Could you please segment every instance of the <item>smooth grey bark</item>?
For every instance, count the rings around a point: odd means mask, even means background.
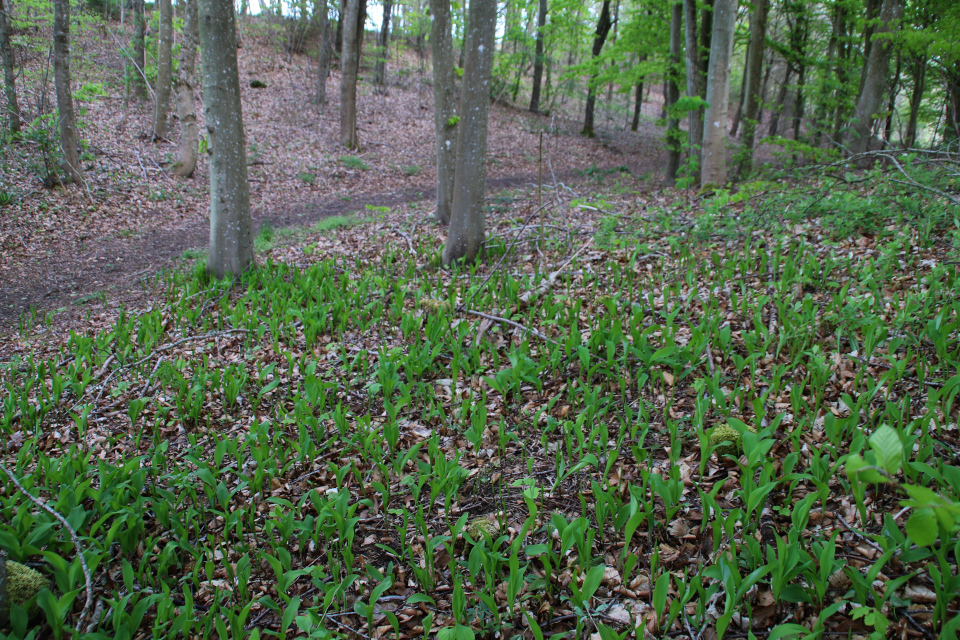
[[[592,56],[594,60],[599,56],[612,25],[610,10],[610,0],[604,0],[596,29],[592,50]],[[581,134],[590,137],[594,137],[594,118],[596,95],[595,77],[598,71],[594,71],[591,75],[588,86],[588,91],[585,108],[584,125]]]
[[[469,30],[462,86],[462,96],[458,127],[455,183],[451,221],[442,257],[444,267],[461,260],[472,263],[479,255],[484,239],[484,214],[483,207],[485,191],[488,118],[492,64],[496,41],[497,0],[470,0]]]
[[[254,265],[254,258],[244,133],[243,129],[233,0],[199,0],[199,24],[206,123],[209,143],[207,152],[213,155],[210,164],[210,245],[208,255],[207,271],[217,278],[240,274]]]
[[[686,82],[686,94],[690,97],[701,96],[703,91],[702,78],[700,71],[700,57],[697,27],[697,19],[696,0],[684,0],[685,54]],[[690,157],[695,157],[699,168],[701,156],[701,146],[703,135],[703,110],[699,108],[691,110],[688,114],[688,140]]]
[[[54,0],[54,68],[61,146],[64,156],[64,169],[71,181],[81,183],[82,177],[78,154],[78,139],[73,102],[71,77],[69,63],[70,52],[69,43],[70,0]]]
[[[880,23],[872,36],[875,40],[872,44],[864,77],[863,89],[857,102],[852,128],[853,136],[849,148],[852,153],[857,154],[867,151],[870,141],[873,122],[882,105],[882,99],[887,87],[891,54],[893,48],[890,38],[885,36],[894,28],[899,28],[899,21],[903,13],[903,0],[884,0],[880,12]]]
[[[359,142],[356,125],[357,119],[356,91],[359,66],[359,44],[357,36],[360,4],[362,0],[343,0],[344,9],[343,24],[343,43],[341,83],[340,124],[340,143],[348,149],[355,149],[359,147]]]
[[[159,28],[157,68],[157,74],[153,120],[153,133],[154,139],[162,139],[166,137],[167,131],[167,118],[171,85],[172,67],[172,9],[171,0],[157,0],[159,11]]]
[[[431,36],[434,100],[434,118],[436,142],[437,192],[437,204],[434,214],[435,220],[441,224],[450,224],[454,190],[456,146],[458,127],[453,58],[454,54],[449,0],[431,0]]]
[[[713,26],[708,71],[706,100],[708,104],[705,114],[702,159],[701,182],[706,185],[724,186],[727,181],[726,148],[729,99],[730,71],[737,7],[737,0],[716,0],[714,5]]]
[[[546,22],[548,7],[548,0],[539,0],[538,7],[537,30],[535,49],[535,54],[532,91],[529,111],[535,113],[539,113],[540,109],[540,103],[541,89],[544,65],[544,33]]]
[[[332,49],[330,21],[328,17],[328,9],[326,0],[322,0],[320,4],[319,18],[320,24],[320,38],[318,52],[318,61],[317,84],[316,88],[317,96],[317,104],[321,106],[326,103],[326,80],[329,73],[329,65]]]
[[[21,117],[17,99],[15,83],[14,57],[10,39],[10,23],[8,14],[4,4],[4,0],[0,0],[0,61],[2,61],[5,85],[6,108],[10,131],[15,134],[21,131]]]
[[[759,111],[762,103],[761,84],[761,76],[764,54],[768,4],[768,0],[755,0],[755,7],[751,17],[749,48],[746,64],[744,84],[746,88],[744,99],[744,113],[742,125],[742,148],[739,174],[742,179],[748,178],[752,170],[754,145]]]
[[[196,72],[196,65],[198,17],[197,0],[185,0],[183,36],[180,53],[179,71],[176,90],[178,115],[181,131],[180,150],[180,159],[174,170],[175,175],[187,178],[193,174],[198,160],[198,137],[197,122],[194,98],[194,87]]]
[[[669,117],[666,132],[668,155],[667,165],[665,171],[665,181],[668,186],[674,186],[676,182],[676,175],[679,168],[682,148],[680,131],[678,118],[669,113],[671,108],[679,99],[678,79],[681,51],[683,8],[682,2],[674,2],[672,9],[672,15],[670,31],[670,45],[669,66],[667,72],[667,90],[665,102]]]
[[[133,0],[134,26],[133,63],[135,67],[132,71],[135,94],[141,99],[146,99],[148,95],[147,85],[145,77],[146,61],[145,42],[146,30],[145,7],[145,0]]]
[[[390,31],[390,23],[393,0],[384,0],[381,29],[378,35],[377,49],[377,60],[375,68],[375,84],[382,89],[386,86],[386,63],[388,58]]]

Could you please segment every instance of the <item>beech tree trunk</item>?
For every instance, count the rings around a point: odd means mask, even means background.
[[[145,0],[132,0],[134,15],[134,26],[133,63],[135,67],[132,71],[135,94],[141,99],[146,99],[148,95],[147,85],[145,77],[146,62],[145,49],[146,24],[145,13]]]
[[[703,184],[711,184],[719,187],[725,185],[727,181],[726,150],[730,76],[733,40],[737,9],[737,0],[716,0],[714,6],[713,27],[708,71],[706,100],[709,105],[706,109],[705,118],[701,180]]]
[[[702,96],[702,77],[700,71],[700,57],[697,27],[697,21],[696,0],[684,0],[685,42],[686,88],[687,97]],[[688,114],[688,143],[690,156],[696,159],[696,163],[699,168],[701,161],[701,146],[703,135],[703,110],[699,108],[690,110]]]
[[[377,59],[375,71],[375,84],[382,89],[386,86],[386,63],[388,56],[391,12],[393,4],[393,0],[384,0],[383,9],[383,14],[381,28],[378,39],[378,44]]]
[[[742,124],[742,142],[743,150],[739,170],[740,178],[748,178],[752,170],[754,144],[759,112],[762,101],[761,84],[761,75],[764,54],[768,4],[768,0],[755,0],[755,8],[751,18],[749,53],[746,63],[746,76],[743,81],[746,87],[743,123]]]
[[[82,177],[78,154],[78,139],[73,102],[71,76],[69,64],[70,51],[69,42],[70,0],[54,0],[54,67],[61,145],[64,156],[64,170],[71,181],[78,183],[82,182]]]
[[[196,64],[198,17],[197,0],[185,0],[184,15],[183,40],[181,44],[178,81],[177,82],[177,107],[181,130],[180,151],[180,160],[173,172],[182,177],[190,177],[195,169],[198,157],[198,135],[194,96],[194,87],[196,72]]]
[[[462,97],[458,127],[454,198],[450,225],[442,257],[445,267],[461,260],[471,264],[479,255],[484,238],[484,214],[483,207],[485,190],[488,113],[492,64],[496,41],[497,0],[470,0],[469,32],[462,86]]]
[[[592,58],[595,59],[599,56],[612,25],[610,14],[610,0],[604,0],[596,29],[592,51]],[[581,134],[587,136],[594,137],[594,118],[596,94],[595,77],[598,73],[595,71],[591,74],[585,108],[584,126]]]
[[[153,133],[154,139],[162,139],[166,137],[167,131],[167,115],[171,84],[172,66],[171,52],[173,31],[172,26],[172,11],[171,0],[157,0],[157,5],[159,9],[159,35],[158,44],[157,75],[153,121]]]
[[[535,113],[539,113],[540,109],[540,100],[541,88],[544,65],[544,31],[546,23],[548,4],[547,0],[539,0],[538,10],[537,29],[532,91],[529,111]]]
[[[644,81],[645,77],[641,76],[636,85],[634,111],[631,126],[631,131],[638,131],[639,123],[643,101]],[[648,55],[643,53],[639,60],[640,65],[647,60]]]
[[[328,18],[328,8],[326,0],[322,0],[320,4],[319,21],[320,19],[320,38],[318,52],[318,61],[317,84],[316,90],[317,94],[317,104],[321,106],[326,103],[326,80],[329,73],[329,63],[332,50],[330,21]]]
[[[355,149],[359,147],[359,142],[356,125],[357,117],[356,90],[359,67],[359,56],[358,25],[361,0],[343,0],[344,11],[343,20],[343,44],[341,82],[340,127],[340,143],[348,149]]]
[[[667,72],[667,93],[665,101],[669,117],[666,133],[666,139],[668,151],[668,158],[665,173],[665,181],[668,186],[674,186],[676,182],[676,175],[679,168],[682,148],[679,120],[676,116],[670,113],[670,109],[679,99],[679,89],[677,83],[678,78],[681,52],[683,9],[682,2],[673,3],[670,33],[670,47],[669,66]]]
[[[454,188],[457,135],[458,129],[454,66],[453,60],[454,54],[451,27],[450,4],[449,0],[431,0],[431,33],[430,38],[432,54],[434,101],[434,118],[436,141],[437,203],[434,215],[435,220],[441,224],[450,224]]]
[[[857,102],[852,129],[853,137],[849,146],[851,152],[857,154],[868,151],[873,123],[882,106],[882,99],[887,87],[892,46],[890,38],[885,37],[872,43],[864,77],[863,89]],[[874,32],[874,37],[891,32],[894,22],[898,23],[903,13],[902,0],[884,0],[880,12],[880,24]]]
[[[10,40],[10,23],[4,0],[0,0],[0,60],[3,66],[5,89],[5,94],[7,105],[6,109],[10,131],[14,134],[19,133],[21,129],[21,117],[16,94],[14,60],[13,51]]]
[[[233,0],[199,0],[199,30],[201,49],[206,124],[209,142],[208,153],[212,154],[210,166],[210,244],[208,256],[207,271],[218,279],[230,275],[238,275],[254,265],[253,243],[239,77],[236,53],[237,46]]]
[[[914,64],[913,79],[913,89],[911,94],[909,119],[906,132],[904,138],[904,146],[907,148],[913,148],[916,143],[919,110],[925,89],[927,62],[927,56],[921,55],[916,60]]]

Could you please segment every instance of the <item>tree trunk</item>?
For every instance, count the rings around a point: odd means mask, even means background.
[[[431,0],[431,31],[430,40],[432,49],[434,100],[434,117],[436,144],[437,190],[437,203],[434,215],[435,220],[441,224],[449,224],[451,216],[455,171],[457,125],[453,43],[451,29],[450,4],[449,0]]]
[[[701,24],[699,33],[700,39],[699,51],[700,59],[700,79],[701,97],[706,97],[706,87],[710,54],[712,46],[713,23],[714,17],[714,8],[715,4],[714,0],[703,0],[703,6],[701,10]]]
[[[0,0],[0,61],[2,61],[5,85],[5,94],[7,105],[7,113],[10,131],[13,135],[21,131],[21,118],[16,94],[13,50],[10,41],[10,25],[8,13],[4,4],[4,0]]]
[[[599,56],[612,25],[610,14],[610,0],[604,0],[597,26],[591,55],[594,60]],[[585,111],[584,126],[581,134],[590,137],[594,137],[594,117],[596,93],[595,78],[598,71],[593,71],[589,81]]]
[[[631,126],[631,131],[638,131],[639,123],[643,101],[644,81],[645,78],[642,75],[636,85],[634,111]],[[648,54],[644,54],[639,58],[639,63],[642,64],[647,60]]]
[[[342,69],[341,78],[340,131],[340,144],[349,149],[356,149],[359,145],[356,125],[357,119],[356,92],[359,61],[358,23],[361,0],[343,0],[344,4]]]
[[[927,66],[927,57],[921,54],[915,61],[913,74],[913,89],[911,94],[909,119],[905,136],[904,145],[907,148],[913,148],[916,143],[919,110],[925,89],[925,85]]]
[[[887,85],[892,47],[891,39],[885,37],[872,43],[863,85],[863,89],[857,102],[852,129],[853,137],[849,146],[852,153],[857,154],[867,151],[870,143],[873,121],[882,106],[882,98]],[[901,0],[884,0],[880,12],[880,25],[875,32],[874,37],[890,32],[896,22],[896,28],[903,13],[903,5]]]
[[[837,88],[834,95],[834,100],[837,106],[834,116],[833,139],[837,144],[841,143],[842,128],[848,112],[847,101],[847,84],[848,76],[846,65],[850,55],[850,45],[847,38],[848,21],[846,8],[842,2],[837,3],[837,30],[838,34],[837,59],[834,70],[837,82]]]
[[[713,27],[708,72],[706,101],[709,105],[706,110],[703,144],[703,166],[701,176],[701,183],[723,186],[727,181],[726,150],[730,71],[737,6],[737,0],[716,0],[714,7]]]
[[[541,87],[544,64],[544,31],[546,22],[548,6],[547,0],[539,0],[538,11],[536,43],[532,91],[529,111],[537,114],[540,110],[540,101]]]
[[[777,136],[779,129],[779,124],[782,113],[785,107],[787,94],[792,73],[792,68],[788,64],[785,71],[784,81],[780,89],[773,112],[769,133],[770,136]]]
[[[960,139],[960,61],[955,61],[952,65],[947,67],[945,71],[946,88],[945,103],[945,117],[943,137],[943,141],[948,144],[955,142]]]
[[[375,84],[382,89],[386,86],[386,62],[388,58],[389,41],[390,33],[390,23],[393,0],[384,0],[382,22],[377,45],[377,61],[375,69]]]
[[[873,42],[873,36],[875,32],[875,21],[879,16],[882,5],[882,0],[865,0],[866,7],[863,36],[863,59],[864,63],[862,68],[859,82],[857,96],[861,94],[866,80],[868,67],[867,63],[871,54]]]
[[[177,107],[181,130],[180,151],[180,160],[173,172],[182,177],[191,177],[196,166],[198,151],[198,136],[194,98],[194,87],[196,72],[196,64],[198,17],[197,0],[185,0],[183,36],[180,53],[179,72],[177,87]]]
[[[445,267],[461,260],[471,264],[479,255],[484,238],[484,205],[489,96],[493,55],[496,44],[497,0],[470,0],[469,32],[462,86],[462,98],[458,133],[455,184],[451,221],[442,257]]]
[[[902,57],[899,51],[897,57],[896,69],[890,89],[889,99],[887,107],[887,113],[884,131],[884,141],[890,146],[892,135],[892,125],[893,117],[896,106],[896,99],[899,92],[902,67]]]
[[[743,114],[745,100],[746,86],[746,72],[741,81],[738,104],[734,117],[733,123],[731,127],[730,136],[735,138],[739,129]],[[750,49],[752,42],[748,41],[747,48],[745,55],[746,60],[750,60]]]
[[[64,169],[72,182],[81,183],[82,177],[78,154],[78,137],[75,119],[69,63],[70,51],[69,42],[70,0],[54,0],[54,67],[61,145],[64,156]]]
[[[172,65],[171,55],[173,30],[172,25],[172,11],[171,0],[157,0],[159,11],[159,30],[157,68],[157,75],[153,121],[153,139],[165,139],[167,132],[167,118],[169,98],[171,85]]]
[[[322,0],[319,14],[320,28],[320,38],[318,48],[318,61],[317,84],[316,90],[317,96],[317,104],[322,107],[326,102],[326,81],[329,71],[329,65],[331,50],[331,35],[330,22],[328,18],[328,8],[326,0]]]
[[[752,170],[754,143],[759,111],[762,102],[761,83],[761,76],[764,53],[768,5],[767,0],[756,0],[754,12],[751,17],[749,51],[746,64],[744,83],[746,87],[743,124],[741,161],[739,169],[739,174],[742,179],[748,178]]]
[[[665,181],[668,186],[674,186],[676,182],[676,175],[679,168],[682,148],[679,124],[679,118],[669,112],[679,99],[679,90],[677,82],[679,74],[683,22],[683,6],[682,1],[673,3],[670,31],[670,49],[669,66],[667,70],[667,87],[666,104],[669,118],[666,133],[666,139],[668,151],[667,165],[665,171]]]
[[[254,265],[254,259],[244,134],[242,119],[233,0],[199,0],[199,30],[201,49],[206,123],[209,141],[208,153],[212,153],[210,168],[210,244],[208,256],[207,271],[218,279],[228,275],[238,275]]]
[[[141,99],[146,99],[148,95],[147,85],[145,77],[146,64],[145,45],[146,28],[145,7],[145,0],[132,0],[134,13],[134,49],[133,63],[135,67],[132,71],[135,94]]]
[[[702,95],[702,77],[700,71],[700,54],[698,41],[696,0],[684,0],[686,83],[686,94],[690,97],[698,97]],[[701,155],[701,146],[703,135],[703,109],[698,108],[689,110],[688,117],[688,141],[690,158],[696,158],[696,166],[700,167]],[[699,183],[697,179],[698,171],[694,170],[695,183]],[[643,90],[641,85],[637,90]]]

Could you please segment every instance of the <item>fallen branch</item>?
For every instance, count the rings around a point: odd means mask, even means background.
[[[581,248],[562,264],[559,268],[554,271],[535,289],[529,291],[521,296],[519,300],[523,304],[528,304],[534,299],[545,293],[552,288],[559,276],[567,266],[589,246],[593,243],[593,238],[590,238]]]
[[[465,313],[473,315],[492,321],[500,322],[514,327],[526,333],[529,333],[543,340],[554,344],[558,344],[547,336],[533,329],[527,327],[509,319],[485,313],[471,309],[464,309]]]

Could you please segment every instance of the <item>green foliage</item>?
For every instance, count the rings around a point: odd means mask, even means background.
[[[346,168],[351,170],[366,171],[370,169],[369,165],[362,159],[353,155],[346,155],[339,158],[340,163]]]

